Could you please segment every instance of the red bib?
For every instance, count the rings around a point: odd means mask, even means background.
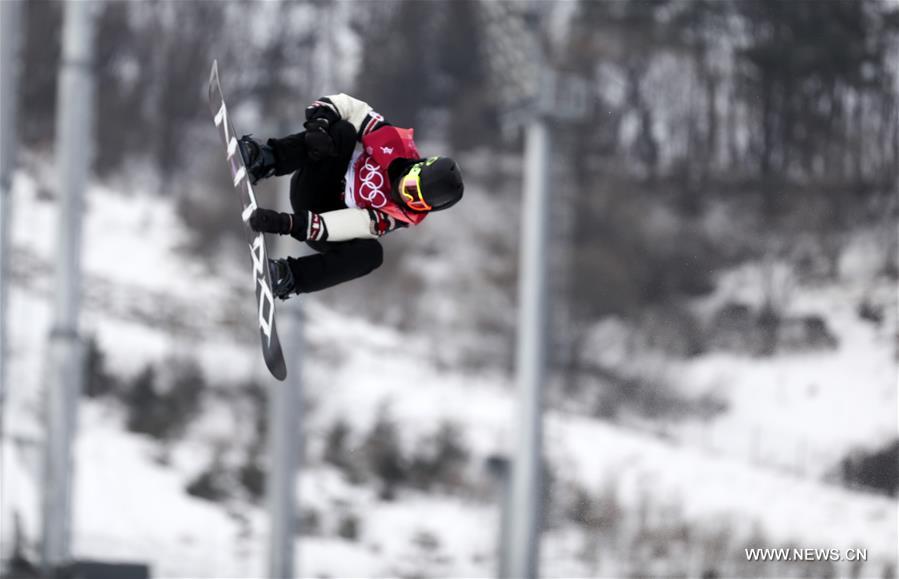
[[[391,126],[386,126],[364,136],[361,141],[363,148],[355,153],[347,170],[344,200],[347,207],[354,208],[377,209],[401,221],[412,224],[418,224],[426,217],[427,213],[416,213],[393,201],[390,195],[392,187],[388,177],[387,169],[392,161],[398,158],[419,159],[420,155],[413,140],[413,129],[404,129]]]

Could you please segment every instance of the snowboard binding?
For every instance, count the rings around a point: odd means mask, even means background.
[[[251,185],[255,185],[259,180],[271,177],[275,172],[275,162],[274,153],[271,147],[256,140],[250,135],[244,135],[238,142],[238,147],[245,166],[250,176]]]
[[[282,300],[286,300],[294,293],[296,293],[295,286],[295,280],[292,272],[286,259],[269,259],[268,262],[273,294],[278,298]]]

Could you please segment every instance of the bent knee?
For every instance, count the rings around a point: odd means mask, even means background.
[[[333,244],[326,241],[315,241],[307,240],[306,245],[316,252],[321,253],[327,253],[331,248]]]
[[[380,267],[383,263],[383,246],[376,240],[361,240],[359,243],[359,250],[363,260],[371,271]]]

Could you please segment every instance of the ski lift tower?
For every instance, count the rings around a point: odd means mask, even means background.
[[[518,401],[514,423],[517,429],[511,464],[511,478],[506,489],[500,550],[499,577],[534,578],[539,575],[539,552],[542,506],[541,478],[543,385],[546,374],[548,335],[546,285],[549,216],[548,189],[551,145],[548,124],[553,119],[573,120],[584,115],[588,106],[589,88],[583,80],[571,77],[564,78],[546,64],[545,35],[543,29],[545,11],[552,8],[552,4],[533,0],[528,3],[482,1],[481,12],[490,43],[491,66],[507,132],[523,130],[525,139],[522,212],[519,272],[516,371]]]

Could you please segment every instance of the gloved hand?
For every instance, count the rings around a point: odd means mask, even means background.
[[[329,122],[326,118],[320,117],[305,122],[304,126],[306,130],[304,134],[304,138],[309,158],[314,161],[335,157],[337,153],[335,144],[328,131],[329,127]]]
[[[370,221],[370,232],[374,235],[380,237],[397,229],[406,227],[410,224],[398,220],[388,214],[381,211],[369,208],[367,210]]]
[[[250,178],[251,184],[255,185],[259,180],[273,175],[275,171],[275,160],[274,153],[271,147],[265,144],[258,142],[249,135],[244,135],[238,142],[238,147]]]
[[[284,213],[262,208],[257,208],[250,216],[248,221],[250,226],[254,231],[267,233],[280,234],[290,234],[294,226],[294,219],[292,214]]]
[[[306,211],[295,214],[279,212],[258,207],[249,217],[248,222],[253,231],[283,235],[289,234],[299,241],[322,241],[327,239],[327,229],[320,215]]]

